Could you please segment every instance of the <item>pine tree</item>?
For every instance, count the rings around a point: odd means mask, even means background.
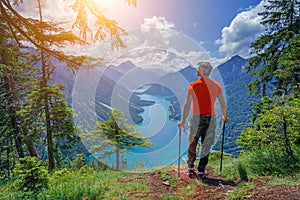
[[[26,126],[21,126],[22,131],[31,156],[39,156],[33,144],[36,141],[31,139],[33,134],[37,139],[41,134],[46,133],[49,164],[49,169],[55,168],[55,158],[53,148],[54,143],[53,138],[53,133],[56,137],[62,137],[61,141],[65,143],[78,139],[74,134],[74,124],[72,121],[73,116],[72,112],[68,107],[61,92],[62,86],[51,83],[51,75],[56,68],[51,62],[53,58],[66,63],[74,70],[86,65],[85,67],[91,66],[90,61],[95,61],[85,56],[69,56],[53,47],[64,47],[68,44],[78,43],[81,44],[88,42],[87,36],[89,32],[93,42],[104,39],[109,36],[112,38],[112,47],[125,47],[120,37],[120,34],[125,34],[125,30],[119,27],[116,21],[110,20],[104,16],[104,9],[98,6],[95,1],[75,0],[73,8],[78,14],[72,28],[79,29],[81,39],[75,35],[70,31],[66,31],[60,27],[60,23],[47,21],[43,21],[41,5],[39,0],[37,0],[39,9],[39,19],[25,18],[12,7],[11,1],[5,0],[0,0],[1,19],[7,31],[10,35],[10,41],[22,47],[24,41],[28,42],[35,46],[40,51],[36,56],[41,60],[40,65],[40,71],[36,73],[36,77],[41,76],[33,83],[34,90],[26,98],[26,106],[19,105],[21,100],[15,93],[14,98],[17,105],[16,111],[22,124],[26,124]],[[86,13],[92,13],[96,22],[95,27],[97,28],[95,33],[91,32],[89,26],[89,19]],[[136,0],[127,0],[128,5],[136,5]],[[2,59],[7,66],[6,60],[5,51],[3,51]],[[21,0],[15,0],[13,4],[17,5],[24,2]],[[30,131],[31,138],[28,137]]]
[[[93,131],[83,135],[84,138],[91,143],[91,148],[92,152],[96,153],[100,151],[100,158],[105,158],[107,155],[116,154],[116,169],[119,170],[120,168],[120,158],[121,152],[126,152],[130,150],[134,150],[138,146],[142,147],[146,147],[152,145],[147,138],[143,137],[140,132],[135,129],[134,125],[128,124],[123,112],[117,109],[113,109],[112,111],[108,113],[109,117],[109,120],[102,122],[97,122],[97,123]]]
[[[278,80],[280,80],[280,84],[276,85],[276,90],[279,91],[283,91],[284,94],[288,94],[293,96],[297,98],[299,98],[300,88],[300,30],[299,33],[292,38],[287,48],[283,50],[282,55],[279,60],[280,65],[285,67],[277,70],[275,73]]]
[[[252,75],[253,79],[251,83],[248,85],[250,92],[258,94],[261,92],[261,96],[266,96],[268,93],[272,95],[278,95],[288,92],[290,83],[284,83],[284,87],[283,89],[281,77],[276,75],[282,70],[286,70],[286,66],[280,60],[293,38],[299,33],[300,27],[300,2],[296,0],[268,0],[265,6],[265,11],[259,14],[262,16],[262,23],[265,27],[265,33],[256,40],[251,46],[254,56],[249,61],[248,72]],[[285,79],[284,81],[289,81]],[[273,91],[274,86],[275,90]]]
[[[30,79],[32,79],[32,74],[34,70],[31,66],[29,66],[24,62],[20,59],[26,59],[26,56],[22,55],[21,51],[18,54],[18,47],[13,44],[4,43],[4,37],[2,41],[1,54],[1,80],[3,84],[2,87],[3,96],[2,97],[3,101],[3,105],[9,113],[9,123],[11,127],[12,135],[14,135],[16,147],[17,146],[19,157],[24,157],[23,148],[22,149],[21,138],[23,137],[30,155],[38,157],[38,153],[33,143],[32,142],[30,134],[26,125],[24,122],[24,118],[18,116],[17,113],[19,111],[23,108],[24,104],[22,100],[26,94],[28,94],[30,86]],[[22,136],[20,135],[20,131],[22,131]]]
[[[2,38],[1,42],[3,45],[1,46],[0,69],[0,80],[1,84],[0,91],[0,96],[1,106],[0,111],[1,115],[0,124],[1,136],[0,140],[2,150],[0,151],[1,157],[6,150],[6,160],[2,159],[0,160],[7,167],[3,170],[7,170],[9,175],[10,167],[19,158],[23,158],[27,154],[24,150],[23,142],[25,142],[29,155],[38,157],[38,153],[33,142],[32,136],[26,123],[24,118],[19,116],[18,112],[23,108],[25,104],[23,100],[26,95],[30,92],[31,85],[32,75],[35,70],[24,61],[27,59],[28,53],[24,54],[14,43],[9,44],[4,41],[10,36],[3,32],[2,33]]]
[[[289,173],[294,173],[294,170],[298,170],[299,154],[299,118],[300,114],[299,105],[299,88],[300,72],[299,61],[300,45],[299,41],[300,19],[300,2],[296,0],[268,0],[265,6],[265,11],[261,13],[262,19],[261,23],[266,27],[265,33],[254,42],[251,46],[254,57],[250,58],[249,62],[248,71],[252,76],[252,80],[248,87],[251,93],[261,94],[261,100],[258,104],[253,105],[252,126],[243,130],[237,142],[241,146],[246,150],[245,153],[249,155],[250,163],[254,163],[260,166],[269,166],[254,170],[266,170],[267,173],[278,173],[282,174],[285,170]],[[263,155],[271,159],[262,159]],[[283,166],[291,168],[287,171]],[[272,167],[267,163],[272,161]]]

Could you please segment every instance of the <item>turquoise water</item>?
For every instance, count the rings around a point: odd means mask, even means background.
[[[165,99],[171,96],[159,96],[146,94],[139,95],[142,100],[147,100],[154,101],[155,104],[148,106],[144,106],[145,111],[139,115],[143,118],[143,122],[137,125],[138,130],[154,144],[149,147],[138,147],[133,151],[126,153],[124,157],[126,158],[128,163],[129,167],[136,165],[141,162],[145,163],[147,167],[152,167],[160,165],[165,166],[173,163],[177,163],[178,154],[179,134],[178,126],[176,121],[169,120],[168,117],[169,113],[168,108],[170,106],[170,102]],[[187,138],[187,133],[182,131],[181,142],[181,154],[184,154],[187,148],[188,143]]]
[[[148,147],[138,147],[134,150],[132,150],[123,154],[123,158],[125,158],[127,163],[127,167],[130,168],[134,167],[141,163],[145,163],[145,167],[150,168],[158,166],[167,166],[171,164],[177,164],[178,161],[179,133],[177,122],[172,120],[168,119],[170,102],[165,99],[171,96],[161,96],[142,94],[138,96],[140,96],[142,100],[147,100],[154,101],[155,104],[148,106],[142,106],[146,110],[139,115],[143,118],[143,122],[137,125],[137,129],[141,132],[143,136],[148,138],[153,144],[152,146]],[[185,131],[182,131],[181,140],[181,144],[180,149],[181,157],[186,154],[187,146],[188,145],[187,134]],[[115,166],[115,154],[112,154],[105,159],[111,165]],[[92,155],[88,159],[90,162],[92,159]],[[94,154],[95,158],[97,157],[97,154]]]
[[[134,150],[125,153],[121,156],[126,160],[127,167],[132,168],[142,163],[148,168],[152,168],[158,166],[167,166],[171,164],[177,164],[178,160],[179,134],[178,126],[176,121],[168,119],[168,115],[170,115],[168,109],[170,105],[170,101],[166,100],[168,98],[173,96],[162,96],[146,94],[139,94],[140,100],[147,100],[155,102],[155,104],[148,106],[143,106],[144,112],[140,113],[140,115],[143,119],[142,123],[136,124],[138,130],[154,144],[149,147],[138,147]],[[181,142],[180,151],[181,163],[182,163],[187,154],[188,141],[187,136],[187,132],[183,130],[181,136]],[[115,153],[106,158],[106,160],[109,164],[115,166]],[[220,138],[219,137],[221,128],[217,128],[217,132],[216,139]],[[92,156],[87,159],[91,161]],[[97,153],[93,156],[97,157]]]

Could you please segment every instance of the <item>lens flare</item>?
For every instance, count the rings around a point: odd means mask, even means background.
[[[137,147],[133,150],[123,153],[122,158],[126,166],[124,169],[128,169],[143,165],[148,169],[158,166],[166,166],[178,162],[178,148],[179,132],[176,121],[180,120],[186,96],[186,90],[190,82],[198,79],[197,75],[196,64],[201,60],[209,61],[210,57],[202,47],[197,42],[183,34],[170,29],[166,35],[166,30],[152,28],[146,30],[141,29],[129,31],[127,36],[123,38],[124,42],[128,44],[128,48],[108,53],[110,61],[107,65],[97,67],[91,70],[81,69],[77,73],[73,89],[72,102],[74,111],[77,115],[75,122],[83,131],[82,135],[93,130],[97,121],[103,121],[107,120],[107,112],[116,107],[123,112],[128,122],[135,125],[137,130],[141,132],[143,136],[149,139],[154,144],[149,147]],[[187,153],[188,141],[187,135],[189,130],[190,124],[187,122],[182,134],[181,151],[181,159],[183,159]],[[92,152],[93,147],[97,141],[88,140],[83,137],[82,142],[91,153],[93,153],[92,157],[97,159],[102,152]],[[105,163],[111,166],[116,166],[116,156],[113,154],[105,158]],[[219,72],[215,69],[212,75],[213,79],[224,85]],[[222,112],[217,104],[216,109],[218,119]],[[215,144],[220,135],[220,130],[216,129]],[[104,49],[97,48],[98,53]],[[115,147],[111,147],[111,151]],[[223,93],[226,96],[225,90]]]

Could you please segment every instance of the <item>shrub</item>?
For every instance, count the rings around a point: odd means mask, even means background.
[[[76,155],[74,160],[73,162],[73,166],[78,169],[79,169],[87,164],[87,159],[85,155],[81,153]]]
[[[298,149],[294,155],[294,157],[292,157],[285,152],[284,150],[280,151],[279,152],[277,148],[269,147],[268,148],[260,149],[254,149],[250,151],[247,151],[243,152],[242,156],[244,161],[244,166],[247,166],[247,170],[259,176],[262,175],[291,175],[300,170],[299,159],[300,161],[300,152],[298,147]]]
[[[29,195],[36,194],[50,186],[50,182],[49,175],[47,169],[43,166],[41,164],[39,160],[35,157],[26,157],[24,158],[20,158],[20,163],[17,164],[14,170],[14,175],[16,176],[16,180],[14,181],[14,185],[16,189],[22,192],[26,195]]]

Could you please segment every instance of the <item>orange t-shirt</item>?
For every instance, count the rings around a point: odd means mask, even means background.
[[[187,91],[187,93],[193,97],[192,100],[192,114],[193,116],[206,115],[216,115],[214,106],[215,102],[216,99],[219,94],[222,94],[222,88],[219,83],[206,77],[207,78],[202,78],[189,84]]]

